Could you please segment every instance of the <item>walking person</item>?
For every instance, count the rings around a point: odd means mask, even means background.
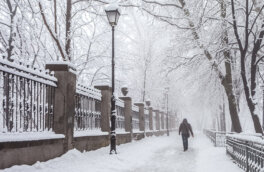
[[[181,133],[182,137],[184,150],[185,152],[188,148],[188,139],[190,136],[190,132],[193,138],[194,136],[191,125],[188,123],[186,117],[184,120],[183,118],[183,122],[180,124],[179,131],[179,136]]]

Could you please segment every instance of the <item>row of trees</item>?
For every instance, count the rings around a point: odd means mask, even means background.
[[[30,63],[33,66],[43,67],[46,62],[61,60],[73,62],[77,67],[79,75],[88,76],[91,78],[95,78],[94,73],[101,77],[97,78],[99,79],[103,78],[102,73],[96,71],[107,66],[104,57],[106,56],[105,52],[109,49],[109,41],[105,41],[104,36],[109,33],[105,31],[107,26],[106,19],[102,16],[103,8],[96,1],[87,3],[87,2],[69,0],[65,1],[52,0],[48,1],[22,0],[5,0],[0,2],[1,13],[0,24],[0,51],[5,59],[6,58],[10,61],[22,61],[26,63]],[[91,61],[102,62],[98,65],[90,65]]]
[[[4,0],[0,2],[0,48],[1,56],[11,61],[17,62],[21,61],[35,67],[43,68],[48,61],[69,61],[75,64],[77,68],[79,81],[88,85],[103,84],[108,83],[111,79],[110,65],[111,39],[111,31],[104,10],[105,5],[109,3],[108,1],[94,0],[89,1],[85,0],[69,0],[65,1],[51,0]],[[144,101],[148,98],[152,98],[158,101],[157,106],[163,101],[158,97],[163,93],[158,80],[160,65],[163,58],[159,58],[165,50],[165,45],[158,41],[161,36],[157,34],[161,29],[157,27],[153,30],[153,26],[155,22],[153,18],[145,15],[142,19],[142,11],[137,7],[127,5],[127,0],[120,3],[123,7],[123,12],[118,25],[116,35],[117,47],[116,51],[117,73],[117,91],[124,85],[128,85],[132,96],[139,101]],[[152,96],[150,92],[154,90],[158,93]]]
[[[263,45],[264,28],[263,17],[263,9],[264,5],[262,1],[252,1],[246,0],[242,2],[237,0],[230,0],[205,1],[197,0],[187,1],[183,0],[173,1],[154,1],[142,0],[143,10],[163,22],[177,29],[174,38],[175,43],[171,48],[172,52],[168,58],[168,73],[172,73],[185,66],[190,66],[197,67],[206,61],[208,63],[202,66],[208,68],[203,72],[211,73],[217,80],[218,84],[221,84],[226,96],[229,107],[229,112],[232,122],[233,131],[241,133],[242,129],[239,118],[239,105],[240,99],[245,99],[254,125],[255,131],[263,134],[259,118],[260,115],[256,107],[261,106],[257,98],[257,89],[262,84],[262,80]],[[182,51],[178,51],[181,47]],[[171,63],[174,59],[175,63]]]
[[[124,83],[129,86],[131,95],[136,99],[143,101],[149,98],[153,100],[155,106],[162,106],[164,87],[170,87],[170,94],[184,94],[177,91],[179,84],[186,92],[201,91],[205,94],[199,96],[209,105],[211,110],[218,109],[227,101],[233,131],[242,132],[242,126],[240,120],[241,102],[246,102],[256,133],[263,133],[259,119],[261,106],[259,93],[261,92],[260,86],[263,82],[263,58],[264,14],[263,10],[264,4],[261,0],[246,0],[242,2],[238,0],[178,0],[174,1],[168,0],[119,0],[123,12],[117,28],[117,86],[118,90]],[[110,29],[104,11],[104,7],[110,1],[100,0],[69,0],[65,1],[51,0],[2,0],[0,4],[0,53],[10,61],[23,61],[42,68],[47,61],[63,60],[70,61],[77,66],[79,80],[90,85],[103,81],[110,80]],[[174,103],[178,102],[179,97],[171,97],[171,108],[175,107]],[[177,111],[184,107],[178,106],[173,110]],[[219,122],[225,120],[216,115]]]

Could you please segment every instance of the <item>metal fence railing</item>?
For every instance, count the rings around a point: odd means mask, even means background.
[[[0,133],[5,132],[22,132],[37,131],[52,130],[54,117],[53,113],[54,101],[54,93],[56,86],[57,79],[53,76],[46,70],[41,70],[28,66],[24,66],[22,63],[10,62],[4,59],[0,59]]]
[[[204,129],[203,131],[206,136],[213,142],[214,146],[219,147],[225,147],[226,145],[226,134],[225,132],[221,132],[212,130]]]
[[[248,172],[260,172],[264,171],[264,139],[260,137],[254,136],[242,136],[246,138],[240,138],[241,136],[236,136],[236,134],[233,135],[227,135],[226,140],[226,148],[227,154],[228,154],[232,157],[239,167]],[[249,138],[246,137],[251,137]]]
[[[132,126],[133,130],[139,130],[139,108],[137,106],[133,105],[132,108]]]
[[[116,128],[119,129],[123,129],[121,130],[125,129],[125,124],[124,109],[124,101],[120,99],[117,99],[116,102],[116,110],[117,114],[116,119]]]
[[[100,129],[101,127],[100,120],[101,122],[101,93],[99,90],[81,85],[82,84],[77,84],[76,90],[75,101],[75,108],[74,123],[74,127],[75,131],[83,130],[87,130]]]

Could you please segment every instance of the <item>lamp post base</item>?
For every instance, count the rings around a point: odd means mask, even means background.
[[[110,145],[111,143],[110,150],[110,154],[114,154],[113,153],[117,154],[116,149],[116,138],[115,133],[111,133],[111,141]]]

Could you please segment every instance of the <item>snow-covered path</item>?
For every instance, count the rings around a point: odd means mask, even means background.
[[[46,172],[110,172],[114,171],[117,172],[208,172],[224,172],[243,172],[225,155],[225,148],[215,148],[205,136],[199,134],[194,138],[189,139],[190,143],[190,147],[187,152],[183,152],[181,137],[180,137],[174,133],[169,137],[165,136],[148,138],[135,142],[122,145],[117,147],[118,151],[118,155],[108,155],[109,147],[107,147],[94,151],[82,153],[76,150],[69,151],[69,152],[61,157],[45,162],[37,163],[32,166],[25,165],[19,166],[14,166],[8,169],[2,170],[6,172],[33,172],[37,171]]]

